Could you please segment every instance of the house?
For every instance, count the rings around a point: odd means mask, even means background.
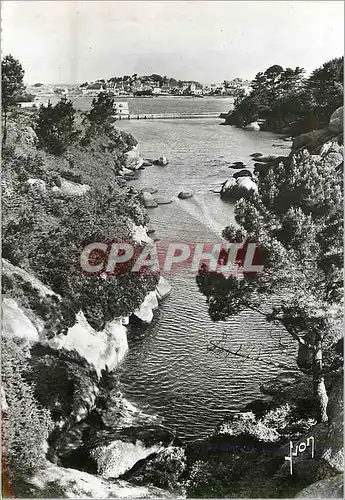
[[[114,110],[116,115],[129,115],[129,109],[128,102],[114,102]]]
[[[106,85],[102,83],[98,82],[86,86],[88,87],[82,89],[83,94],[86,95],[96,96],[101,92],[105,92],[106,90]]]

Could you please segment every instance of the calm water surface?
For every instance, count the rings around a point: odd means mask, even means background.
[[[283,353],[277,342],[281,335],[279,328],[267,324],[258,314],[248,311],[223,323],[214,323],[209,319],[204,297],[198,292],[194,277],[178,274],[169,279],[172,286],[172,293],[162,304],[152,324],[144,329],[132,331],[129,336],[130,351],[122,367],[121,379],[124,395],[146,411],[162,416],[166,425],[176,430],[179,436],[186,441],[208,434],[222,418],[235,411],[254,398],[260,396],[259,385],[276,374],[276,369],[251,361],[220,357],[207,351],[208,340],[218,338],[224,330],[228,335],[234,350],[243,344],[247,350],[254,345],[260,349],[262,357],[268,359],[276,358],[294,367],[291,342]],[[209,189],[215,189],[234,172],[229,166],[233,161],[242,161],[252,169],[249,153],[260,151],[265,154],[286,153],[286,143],[282,143],[273,133],[249,132],[222,125],[218,119],[189,120],[133,121],[119,121],[119,127],[132,133],[137,138],[142,156],[156,158],[164,154],[170,161],[167,167],[152,166],[139,173],[139,178],[131,183],[139,187],[157,186],[159,194],[173,198],[173,203],[148,210],[152,225],[156,230],[155,236],[162,240],[195,241],[213,240],[219,238],[223,228],[234,220],[234,206],[223,201]],[[231,100],[194,100],[195,108],[199,102],[210,107],[210,112],[219,111],[231,105]],[[195,195],[190,200],[179,200],[175,197],[181,190],[190,191]],[[272,143],[280,143],[282,148],[272,148]],[[162,112],[155,102],[154,112]]]

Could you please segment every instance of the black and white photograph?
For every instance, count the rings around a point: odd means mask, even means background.
[[[343,436],[344,214],[343,195],[344,3],[340,1],[60,0],[2,0],[1,5],[1,213],[2,244],[1,427],[2,498],[108,499],[343,498],[344,445]]]

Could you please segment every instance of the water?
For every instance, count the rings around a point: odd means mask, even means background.
[[[125,396],[147,412],[155,413],[164,418],[164,424],[177,431],[178,436],[186,441],[206,435],[225,417],[256,397],[260,397],[259,385],[277,373],[277,369],[251,361],[220,357],[207,351],[208,340],[218,338],[224,330],[231,337],[231,346],[235,350],[244,344],[246,351],[254,346],[263,358],[278,360],[294,366],[293,348],[284,335],[284,341],[287,347],[283,353],[277,342],[282,333],[277,327],[267,324],[260,315],[248,310],[224,323],[214,323],[209,319],[204,298],[198,291],[193,277],[177,274],[170,278],[172,289],[171,295],[163,302],[152,324],[144,329],[129,334],[130,351],[122,367],[121,381]],[[172,197],[174,202],[148,211],[153,226],[156,230],[155,236],[162,240],[197,241],[213,240],[219,238],[222,229],[234,220],[234,205],[223,202],[218,195],[210,191],[218,186],[234,172],[228,166],[233,161],[242,161],[248,165],[252,165],[248,154],[259,151],[265,154],[286,153],[283,149],[272,149],[272,143],[277,143],[277,136],[269,133],[253,133],[219,125],[221,120],[216,119],[186,120],[137,121],[119,122],[119,127],[132,133],[138,139],[142,156],[156,158],[164,154],[169,160],[169,165],[165,167],[153,166],[141,171],[138,180],[131,182],[138,187],[149,186],[157,187],[160,195]],[[194,197],[188,200],[179,200],[175,197],[181,190],[193,192]],[[213,100],[213,111],[223,108],[225,100]],[[150,112],[162,112],[156,108]]]
[[[139,98],[124,96],[113,99],[117,102],[128,102],[129,106],[129,110],[131,114],[169,113],[202,114],[207,113],[226,112],[230,110],[233,102],[233,98],[225,97],[207,97],[203,98],[189,97],[164,96],[148,98]],[[90,108],[93,97],[80,96],[72,98],[75,108],[85,112]],[[59,101],[59,96],[52,96],[50,99],[53,105]]]

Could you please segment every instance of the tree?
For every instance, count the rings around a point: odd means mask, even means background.
[[[224,230],[223,236],[230,241],[242,241],[244,247],[249,242],[258,242],[260,259],[265,268],[261,274],[243,273],[243,279],[233,276],[225,277],[222,273],[202,271],[197,278],[199,289],[206,297],[210,317],[215,321],[224,320],[246,309],[254,310],[269,322],[279,323],[299,347],[298,366],[313,378],[314,392],[319,408],[319,420],[327,422],[327,393],[324,380],[324,375],[342,366],[342,359],[334,354],[331,347],[340,335],[342,316],[342,245],[343,223],[342,198],[342,176],[337,168],[342,161],[341,148],[334,144],[321,156],[311,155],[306,151],[270,169],[267,175],[258,179],[259,195],[249,200],[242,200],[236,204],[236,221],[242,229],[230,226]]]
[[[19,61],[17,60],[10,54],[4,57],[1,64],[2,80],[2,106],[4,118],[3,144],[6,142],[7,130],[7,119],[9,107],[15,104],[19,96],[25,89],[23,82],[24,75],[24,71]]]
[[[10,481],[14,486],[17,480],[26,476],[39,467],[44,465],[45,461],[44,445],[52,428],[52,420],[48,411],[40,407],[34,396],[34,387],[28,383],[25,377],[25,373],[28,369],[28,359],[29,355],[27,347],[14,339],[3,337],[2,342],[2,374],[5,394],[8,407],[4,413],[2,431],[3,429],[3,464],[7,470]]]
[[[35,127],[35,131],[37,135],[39,147],[50,153],[58,156],[63,154],[71,143],[75,140],[78,135],[78,132],[75,127],[75,110],[72,102],[63,98],[54,106],[50,103],[46,106],[40,106],[37,122]]]
[[[104,126],[108,126],[115,121],[114,110],[114,98],[110,95],[104,92],[100,92],[97,97],[93,99],[91,109],[87,115],[87,117],[91,123],[100,125]]]
[[[312,105],[314,113],[316,113],[318,117],[319,126],[325,126],[328,122],[330,117],[334,110],[343,105],[343,87],[344,71],[343,67],[344,63],[344,57],[339,58],[335,58],[325,63],[319,68],[313,71],[307,82],[306,92],[310,92],[312,100]]]
[[[251,91],[249,95],[235,100],[234,109],[227,116],[226,123],[241,127],[259,119],[263,120],[260,129],[288,133],[295,136],[316,129],[325,127],[331,115],[343,103],[343,58],[336,58],[327,62],[321,67],[315,70],[309,78],[305,78],[303,68],[298,67],[285,69],[278,65],[271,66],[264,72],[259,72],[251,84]]]

